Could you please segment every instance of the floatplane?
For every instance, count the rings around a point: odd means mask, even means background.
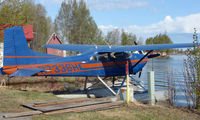
[[[8,77],[27,76],[71,76],[75,77],[79,76],[82,77],[86,77],[86,83],[88,78],[96,76],[112,93],[112,94],[117,96],[118,92],[116,92],[107,85],[101,77],[125,76],[138,73],[140,78],[142,70],[146,64],[149,58],[153,58],[159,56],[159,54],[149,54],[156,50],[165,49],[193,47],[194,45],[193,43],[171,44],[142,45],[137,45],[117,46],[91,45],[83,45],[61,44],[54,44],[44,45],[43,47],[56,49],[70,51],[74,51],[81,52],[82,54],[64,57],[42,53],[31,50],[28,46],[28,44],[22,27],[14,27],[4,30],[4,47],[3,62],[3,66],[0,70],[2,75],[8,75]],[[123,86],[125,78],[120,85]],[[149,51],[145,53],[145,54],[141,51]],[[138,51],[138,53],[134,53],[134,51]]]

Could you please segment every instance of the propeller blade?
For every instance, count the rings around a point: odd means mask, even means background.
[[[147,58],[154,58],[160,56],[160,54],[152,54],[147,56],[149,57]]]
[[[135,43],[133,44],[138,45],[136,41],[133,42]]]
[[[142,71],[142,69],[139,73],[139,79],[141,77]]]
[[[140,53],[138,54],[143,54],[143,52],[141,51],[137,51]],[[133,44],[138,45],[136,41],[133,42],[135,43]]]

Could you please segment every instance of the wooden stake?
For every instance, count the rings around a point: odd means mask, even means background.
[[[127,83],[127,93],[126,91],[127,95],[126,94],[127,97],[127,104],[129,105],[130,100],[129,95],[130,94],[129,91],[129,63],[130,62],[126,61],[126,75],[127,81],[126,79]]]

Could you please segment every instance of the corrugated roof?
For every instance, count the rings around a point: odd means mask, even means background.
[[[24,33],[27,40],[33,40],[34,37],[33,32],[33,25],[28,25],[30,24],[22,25],[24,24],[20,25],[5,24],[0,24],[0,38],[4,38],[4,30],[11,27],[18,26],[23,26]]]

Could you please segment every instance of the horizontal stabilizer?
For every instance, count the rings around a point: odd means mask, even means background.
[[[30,67],[29,68],[25,68],[17,70],[17,71],[10,75],[9,76],[9,77],[22,76],[30,76],[34,75],[39,72],[44,71],[43,69]]]
[[[4,75],[7,74],[3,72],[3,68],[4,67],[0,68],[0,75]]]
[[[85,52],[89,50],[93,50],[97,52],[119,52],[130,51],[134,51],[151,50],[156,50],[165,49],[180,48],[184,48],[193,47],[194,45],[194,43],[181,43],[177,44],[161,44],[145,45],[135,45],[119,46],[112,46],[96,45],[80,45],[64,44],[51,44],[45,45],[42,47],[57,49],[69,51],[74,51]]]

